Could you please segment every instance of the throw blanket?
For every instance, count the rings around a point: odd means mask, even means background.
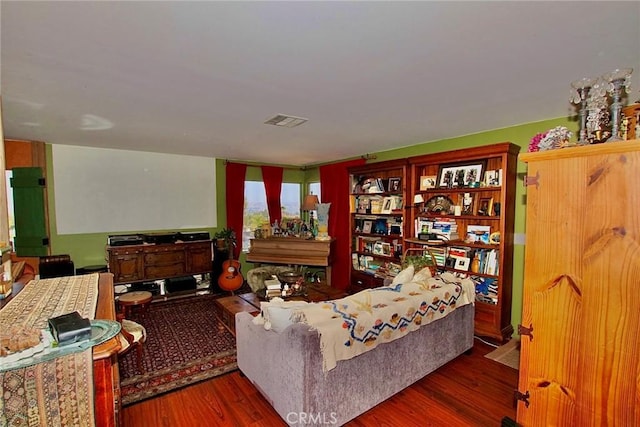
[[[473,302],[475,293],[473,283],[468,279],[460,279],[451,274],[445,273],[437,278],[431,278],[424,283],[410,283],[365,290],[342,299],[311,304],[295,311],[291,320],[305,323],[319,332],[323,359],[323,370],[327,372],[335,367],[338,360],[347,360],[374,348],[379,344],[393,341],[424,325],[446,316],[456,308]]]
[[[93,389],[93,370],[92,349],[61,357],[51,361],[0,373],[0,384],[2,395],[0,399],[0,425],[21,426],[94,426]],[[83,316],[94,320],[97,303],[98,287],[98,274],[97,274],[30,281],[0,312],[0,328],[7,328],[13,325],[20,325],[42,329],[48,328],[47,319],[76,310]]]

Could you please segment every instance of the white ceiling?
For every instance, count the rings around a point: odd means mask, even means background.
[[[640,2],[331,2],[15,2],[1,1],[1,86],[5,137],[39,140],[52,143],[207,156],[248,161],[301,165],[346,158],[425,142],[574,114],[568,99],[570,81],[586,76],[597,76],[617,68],[634,67],[632,102],[640,98]],[[264,121],[279,113],[309,118],[309,122],[292,129],[265,125]]]

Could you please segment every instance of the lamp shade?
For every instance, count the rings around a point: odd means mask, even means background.
[[[302,210],[307,211],[316,210],[316,206],[319,202],[318,196],[316,195],[310,194],[305,196],[302,207],[301,208]]]
[[[414,204],[424,203],[424,199],[422,195],[422,194],[415,194],[414,197]]]

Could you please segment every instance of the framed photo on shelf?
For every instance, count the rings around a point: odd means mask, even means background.
[[[377,243],[376,241],[373,247],[373,254],[378,255],[384,255],[383,248],[383,243],[379,241]]]
[[[484,182],[485,186],[490,187],[496,187],[501,186],[501,170],[487,170],[484,175]]]
[[[360,196],[357,200],[357,213],[361,213],[364,214],[370,212],[371,207],[370,204],[370,200],[368,197]]]
[[[459,205],[461,206],[461,215],[474,215],[474,209],[475,195],[471,193],[462,193],[460,197]]]
[[[382,213],[383,203],[384,199],[380,196],[375,196],[370,198],[370,208],[369,210],[371,214],[378,214]]]
[[[392,197],[385,197],[383,200],[381,213],[384,214],[390,214],[394,208],[395,203],[394,202],[394,198]]]
[[[399,177],[393,177],[388,179],[388,192],[400,192],[401,190],[401,178]]]
[[[419,187],[420,191],[424,191],[430,189],[436,188],[437,176],[435,175],[430,175],[428,176],[421,176],[420,179],[420,185]]]
[[[386,242],[383,242],[382,245],[382,254],[387,256],[391,256],[392,254],[391,248],[391,244]]]
[[[364,220],[362,231],[364,233],[370,234],[372,230],[372,226],[373,222],[370,220],[366,220],[365,222]]]
[[[465,257],[455,257],[455,260],[454,269],[458,270],[467,271],[469,270],[470,263],[470,259]]]
[[[493,197],[481,197],[478,201],[478,205],[476,215],[481,216],[493,216]]]
[[[486,166],[486,160],[482,161],[478,161],[450,164],[441,165],[439,171],[437,185],[441,188],[474,188],[480,186],[480,182],[484,177],[483,173]]]
[[[392,196],[393,201],[392,206],[392,210],[399,210],[403,208],[403,200],[402,196]]]

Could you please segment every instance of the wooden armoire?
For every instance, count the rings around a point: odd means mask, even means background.
[[[526,235],[522,322],[520,326],[521,356],[518,390],[517,422],[524,426],[640,426],[640,251],[640,140],[633,140],[523,154],[519,158],[527,163],[526,192]]]

